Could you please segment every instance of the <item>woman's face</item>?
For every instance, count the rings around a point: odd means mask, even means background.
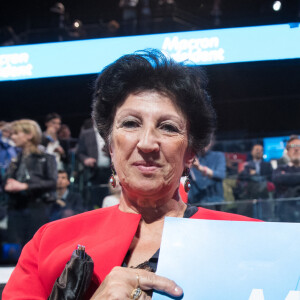
[[[24,148],[25,146],[29,144],[31,139],[32,139],[32,135],[30,134],[24,133],[24,132],[20,130],[21,131],[13,131],[11,138],[15,144],[16,147]]]
[[[155,199],[157,195],[161,197],[166,195],[173,196],[179,185],[180,178],[185,167],[190,166],[193,156],[188,147],[188,130],[186,117],[170,98],[156,92],[147,91],[139,94],[130,94],[119,108],[117,108],[112,131],[110,148],[111,157],[123,189],[131,196],[141,196],[148,200]]]
[[[55,133],[57,133],[61,126],[61,119],[57,118],[53,118],[55,119],[52,119],[45,124],[47,128],[47,129],[51,128],[53,129]]]

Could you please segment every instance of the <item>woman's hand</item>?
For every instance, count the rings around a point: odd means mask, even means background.
[[[96,163],[97,162],[95,158],[89,157],[88,159],[87,157],[84,161],[84,165],[88,167],[94,167]]]
[[[50,136],[55,140],[57,139],[57,128],[56,130],[54,126],[49,126],[46,131],[46,133]]]
[[[200,172],[202,167],[201,165],[198,158],[196,156],[193,161],[193,166],[195,166]]]
[[[59,146],[53,150],[55,151],[53,152],[56,152],[63,156],[65,155],[65,153],[64,149],[60,146]]]
[[[183,292],[182,290],[175,282],[164,277],[159,276],[154,273],[144,270],[127,268],[119,267],[114,267],[111,272],[107,275],[105,279],[101,284],[92,297],[91,300],[119,300],[134,299],[131,295],[134,289],[139,287],[142,291],[141,296],[135,299],[143,300],[152,298],[144,292],[152,289],[164,292],[170,295],[177,297],[181,296]]]
[[[12,178],[9,178],[6,183],[5,187],[4,188],[6,192],[18,192],[23,191],[28,189],[28,184],[20,182]]]
[[[206,176],[211,178],[213,175],[213,170],[209,168],[206,166],[201,165],[198,159],[199,158],[195,158],[194,162],[193,163],[194,166],[201,172],[203,176]]]

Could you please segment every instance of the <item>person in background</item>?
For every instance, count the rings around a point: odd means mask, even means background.
[[[12,133],[11,137],[15,144],[21,151],[16,158],[12,159],[10,164],[5,174],[4,189],[8,196],[8,235],[12,242],[20,243],[22,247],[28,242],[39,227],[49,221],[48,215],[49,203],[54,200],[53,195],[55,191],[57,175],[57,166],[54,156],[43,152],[38,147],[41,140],[41,130],[39,126],[35,121],[27,119],[21,119],[11,123]]]
[[[79,136],[83,131],[84,131],[88,129],[94,128],[92,127],[94,126],[92,118],[88,118],[84,120],[80,128]]]
[[[273,169],[271,163],[263,160],[263,146],[255,142],[251,149],[251,159],[243,164],[243,169],[238,174],[237,180],[234,189],[235,200],[245,200],[237,204],[237,213],[247,216],[260,218],[263,210],[265,218],[269,215],[272,215],[272,208],[269,202],[265,201],[256,201],[259,200],[272,199],[273,197],[275,186],[272,181],[272,175]]]
[[[11,124],[7,122],[3,122],[2,125],[0,129],[0,160],[1,176],[3,176],[5,171],[7,168],[12,158],[16,157],[17,155],[18,150],[15,146],[15,145],[11,139],[12,130],[11,129]]]
[[[292,136],[288,141],[286,145],[287,154],[289,158],[289,163],[285,164],[279,165],[276,170],[274,170],[272,178],[276,186],[276,198],[281,198],[300,197],[300,139],[296,136]]]
[[[61,125],[57,133],[57,137],[61,140],[69,140],[71,137],[71,132],[70,127],[66,124],[61,124]]]
[[[276,167],[276,168],[281,165],[285,165],[290,163],[290,157],[288,153],[287,145],[286,145],[285,149],[284,149],[282,157],[276,160],[275,159]],[[299,139],[299,135],[293,134],[291,136],[290,134],[288,141],[292,140],[296,140]],[[288,142],[287,143],[288,145]]]
[[[67,143],[69,151],[74,151],[77,144],[77,139],[72,137],[71,131],[69,126],[66,124],[61,124],[61,126],[57,133],[57,136],[60,142],[60,143],[65,142]]]
[[[74,181],[77,174],[77,169],[78,167],[76,159],[76,149],[78,140],[77,138],[73,138],[72,135],[70,127],[66,124],[61,124],[61,126],[57,133],[57,136],[60,143],[65,150],[65,151],[67,158],[64,159],[63,168],[70,176],[70,178],[74,179]]]
[[[69,177],[67,172],[63,170],[59,170],[58,175],[56,189],[56,194],[57,198],[55,202],[51,204],[50,215],[50,220],[52,221],[63,218],[68,217],[80,213],[84,212],[84,201],[80,193],[70,191],[68,187],[70,186],[70,182]]]
[[[10,123],[1,120],[0,125],[0,240],[2,244],[7,240],[6,235],[7,237],[7,201],[6,196],[4,191],[4,187],[3,180],[5,180],[5,173],[12,159],[16,158],[19,148],[16,148],[15,145],[11,139],[11,134],[12,132]],[[13,259],[11,260],[16,261],[17,257],[12,254]],[[3,249],[0,258],[5,256]],[[10,255],[6,257],[11,257]]]
[[[110,158],[104,148],[105,143],[103,138],[99,134],[95,126],[84,130],[82,130],[80,135],[78,139],[78,145],[76,150],[76,154],[79,160],[83,167],[83,174],[86,188],[84,194],[90,204],[89,205],[90,209],[97,207],[101,207],[103,199],[109,194],[107,183],[110,177],[111,173],[110,162]]]
[[[191,188],[188,194],[188,203],[192,204],[199,203],[209,203],[222,202],[224,201],[223,184],[223,180],[226,174],[226,161],[225,156],[223,152],[215,151],[211,151],[214,141],[212,140],[210,144],[204,149],[204,153],[200,153],[196,156],[194,161],[193,166],[190,171],[191,184]]]
[[[238,178],[236,190],[236,200],[253,199],[266,199],[270,197],[270,193],[276,188],[272,182],[272,177],[273,169],[271,163],[263,160],[263,146],[259,144],[253,144],[251,151],[251,155],[252,159],[244,164],[244,169],[238,174]]]
[[[46,130],[43,132],[41,144],[45,147],[47,153],[52,154],[56,157],[57,166],[59,170],[61,169],[65,169],[65,167],[68,163],[68,150],[67,143],[63,141],[60,141],[57,134],[61,126],[61,116],[56,113],[48,113],[45,118],[45,122]]]
[[[257,175],[262,176],[267,180],[271,180],[273,169],[270,163],[263,160],[263,156],[264,150],[262,145],[258,144],[254,144],[251,150],[251,155],[252,159],[250,161],[246,162],[244,166],[244,170],[239,174],[247,176],[252,176]]]
[[[289,159],[289,163],[280,165],[274,170],[272,178],[276,188],[275,192],[275,196],[278,200],[277,201],[277,212],[281,221],[288,222],[300,222],[300,201],[296,199],[300,198],[300,139],[296,136],[292,136],[288,141],[286,145],[286,149]]]

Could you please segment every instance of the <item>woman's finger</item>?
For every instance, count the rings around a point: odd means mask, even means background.
[[[181,296],[183,292],[182,288],[178,286],[175,282],[165,277],[159,276],[154,273],[142,270],[139,270],[138,274],[139,276],[139,285],[142,290],[150,290],[152,289],[164,292],[170,295],[175,296]]]
[[[114,267],[99,287],[91,299],[95,300],[106,299],[129,299],[132,297],[132,293],[137,293],[136,289],[142,289],[142,294],[137,299],[141,300],[145,300],[152,299],[147,295],[147,291],[153,290],[157,290],[168,294],[176,297],[181,296],[183,292],[181,288],[173,281],[161,276],[159,276],[154,273],[144,270],[127,268],[119,267]]]

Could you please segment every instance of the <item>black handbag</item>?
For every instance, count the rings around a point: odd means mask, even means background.
[[[51,293],[48,300],[79,300],[84,299],[85,294],[89,287],[93,273],[94,265],[92,258],[87,254],[85,252],[85,246],[78,245],[77,249],[73,251],[70,261],[68,261],[60,277],[56,280]]]

